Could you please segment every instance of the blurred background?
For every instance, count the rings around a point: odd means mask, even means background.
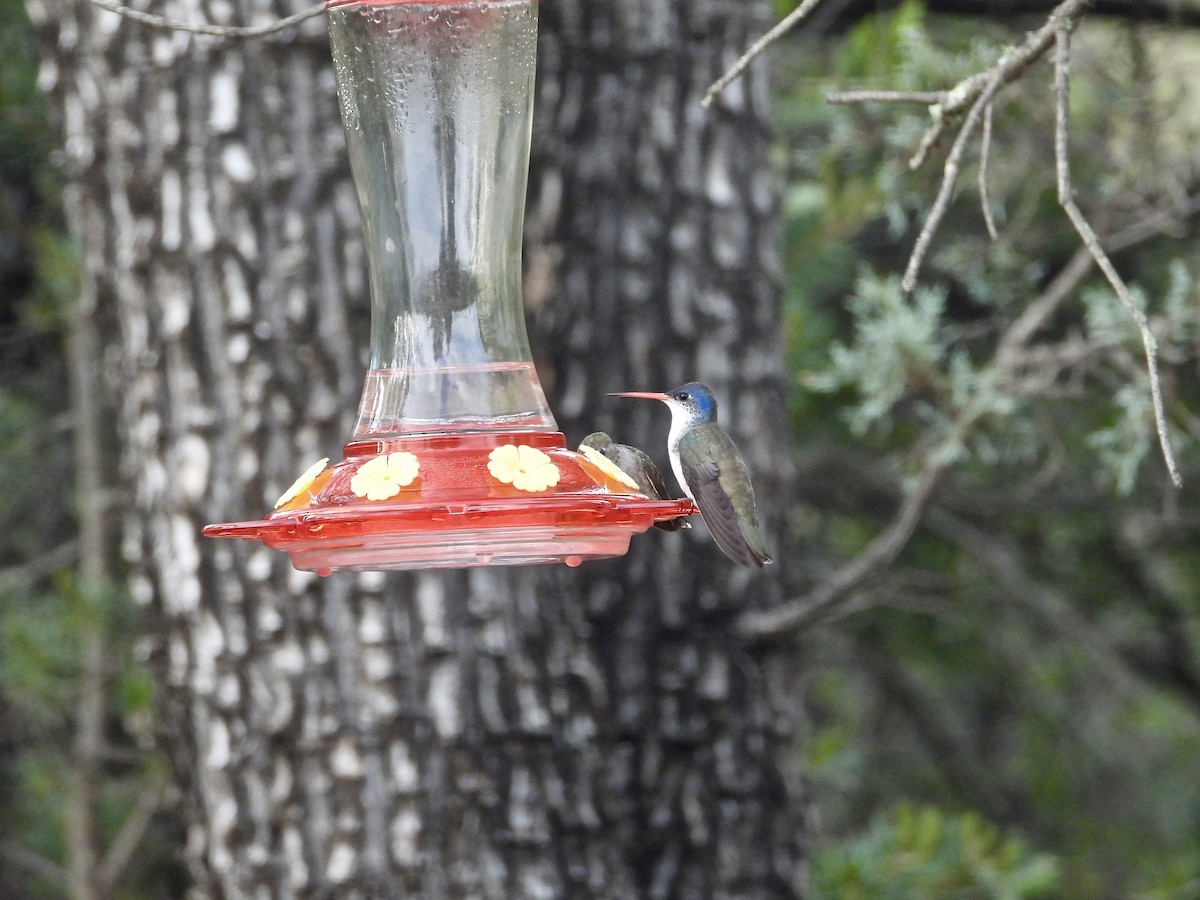
[[[989,238],[977,188],[978,148],[972,150],[911,302],[898,278],[942,178],[944,147],[913,172],[907,164],[930,120],[924,105],[825,103],[826,92],[854,88],[939,91],[982,69],[1042,21],[1051,4],[909,2],[880,4],[835,3],[771,50],[775,169],[782,182],[790,431],[798,497],[787,513],[788,545],[802,548],[818,577],[866,547],[932,458],[953,466],[900,558],[805,631],[795,651],[805,671],[801,764],[813,808],[813,897],[1200,897],[1200,370],[1200,253],[1194,218],[1200,184],[1200,10],[1192,3],[1108,3],[1076,34],[1071,81],[1073,168],[1078,199],[1150,318],[1159,342],[1166,409],[1186,487],[1172,488],[1158,449],[1140,340],[1131,320],[1095,269],[1079,262],[1080,240],[1055,199],[1051,67],[1043,61],[995,103],[986,198],[998,232]],[[171,789],[150,741],[154,685],[136,650],[144,624],[120,582],[101,595],[78,591],[80,555],[67,332],[77,291],[76,261],[63,222],[55,133],[37,86],[38,59],[21,2],[0,0],[0,714],[0,897],[62,897],[70,749],[78,731],[81,644],[89,631],[103,633],[112,678],[102,699],[106,750],[96,796],[107,844],[126,839],[115,897],[179,897],[186,879],[176,858],[184,833],[160,801]],[[996,350],[1025,309],[1055,291],[1063,276],[1070,288],[1016,357],[1001,361]]]

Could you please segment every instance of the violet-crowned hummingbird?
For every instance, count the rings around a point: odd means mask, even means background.
[[[652,499],[672,499],[657,466],[649,456],[638,448],[617,442],[605,432],[594,432],[583,439],[579,446],[582,453],[586,448],[600,454],[620,469],[635,482],[639,491]],[[654,522],[655,527],[668,532],[691,527],[684,516],[669,520]]]
[[[671,410],[672,420],[668,440],[668,450],[673,470],[680,485],[697,506],[715,541],[725,554],[740,565],[760,567],[773,562],[758,524],[752,484],[745,464],[733,441],[717,420],[717,402],[711,390],[701,383],[691,382],[667,393],[637,392],[614,393],[609,396],[655,399],[666,403]]]

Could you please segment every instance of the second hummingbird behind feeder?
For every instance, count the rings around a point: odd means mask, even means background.
[[[652,499],[671,499],[660,472],[651,458],[638,448],[617,442],[604,432],[594,432],[583,439],[580,444],[581,453],[587,448],[600,454],[619,468],[635,482],[639,491]],[[691,527],[683,516],[675,519],[654,522],[654,527],[668,532]]]
[[[717,403],[712,391],[703,384],[692,382],[667,393],[641,392],[614,393],[609,396],[654,399],[666,403],[671,410],[672,420],[668,440],[668,450],[673,470],[683,490],[697,506],[715,541],[725,554],[740,565],[760,567],[773,562],[758,524],[753,489],[746,466],[732,439],[717,421]]]

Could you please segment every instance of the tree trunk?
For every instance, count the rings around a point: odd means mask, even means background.
[[[201,524],[258,516],[309,462],[337,452],[350,433],[367,353],[367,298],[358,222],[322,20],[253,44],[161,32],[65,0],[27,0],[44,46],[43,80],[63,118],[67,209],[85,277],[81,302],[98,326],[122,460],[124,546],[134,597],[147,607],[161,694],[160,734],[181,785],[194,897],[790,897],[802,894],[804,800],[786,760],[791,723],[761,667],[733,640],[730,618],[747,604],[775,600],[775,578],[737,569],[717,553],[703,530],[638,537],[628,558],[583,567],[312,577],[258,544],[200,539]],[[722,419],[741,440],[770,522],[778,522],[787,481],[774,232],[776,196],[767,167],[766,95],[760,66],[708,114],[696,103],[706,86],[767,23],[770,2],[557,0],[544,6],[527,237],[527,303],[540,373],[569,442],[598,427],[664,456],[667,411],[659,405],[604,398],[606,390],[667,387],[700,377],[722,398]],[[259,23],[284,12],[256,1],[238,7],[230,24]],[[153,11],[188,21],[195,7],[171,0]]]

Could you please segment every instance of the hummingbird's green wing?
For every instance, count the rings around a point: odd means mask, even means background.
[[[681,439],[679,447],[682,472],[713,538],[726,555],[741,565],[760,567],[772,561],[757,523],[753,493],[748,473],[732,441],[724,431],[715,428],[702,435],[687,434]],[[724,470],[717,462],[717,458],[724,460]],[[706,428],[701,426],[692,432]]]

